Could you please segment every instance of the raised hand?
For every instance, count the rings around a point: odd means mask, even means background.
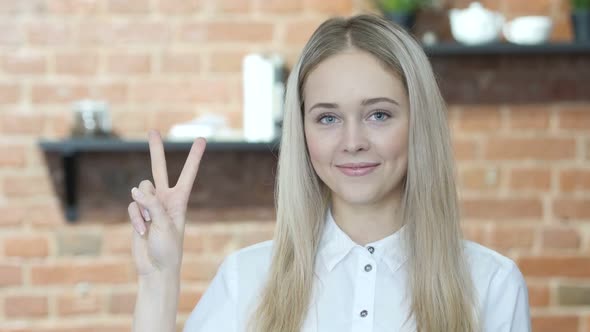
[[[156,130],[152,130],[148,133],[152,173],[155,184],[148,180],[141,181],[139,185],[131,190],[133,201],[129,204],[128,211],[131,222],[135,230],[133,238],[132,249],[138,275],[140,278],[149,276],[159,272],[170,273],[179,273],[181,265],[186,211],[189,196],[192,189],[206,144],[206,139],[198,138],[194,141],[177,183],[174,187],[170,188],[168,182],[168,176],[163,144],[160,134]]]

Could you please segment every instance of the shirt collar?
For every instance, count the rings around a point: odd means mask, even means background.
[[[353,248],[357,247],[362,248],[369,253],[367,248],[374,247],[373,255],[377,261],[383,260],[390,269],[393,274],[407,259],[406,251],[403,245],[404,235],[406,228],[405,224],[398,231],[384,238],[362,246],[354,242],[336,223],[333,217],[330,209],[328,209],[326,215],[324,228],[318,252],[322,259],[326,268],[330,271],[341,261],[346,257]]]

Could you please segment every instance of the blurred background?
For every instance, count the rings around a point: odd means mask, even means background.
[[[151,177],[146,138],[148,129],[157,128],[165,138],[171,185],[176,181],[194,135],[208,136],[210,141],[189,205],[178,322],[179,331],[225,255],[242,247],[271,238],[274,227],[273,192],[284,80],[307,39],[319,24],[330,16],[372,12],[405,22],[430,56],[449,109],[466,237],[514,258],[527,279],[535,332],[590,332],[590,2],[582,0],[487,0],[473,6],[466,0],[425,1],[395,0],[75,0],[0,0],[0,332],[59,331],[130,331],[136,292],[136,277],[130,251],[132,231],[125,209],[130,201],[130,188]]]

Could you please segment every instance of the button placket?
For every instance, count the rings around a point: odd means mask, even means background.
[[[356,277],[353,308],[353,316],[354,314],[352,330],[353,332],[370,331],[373,329],[373,320],[371,314],[374,309],[376,278],[376,262],[374,257],[366,252],[359,252],[359,261],[360,265],[357,271]]]

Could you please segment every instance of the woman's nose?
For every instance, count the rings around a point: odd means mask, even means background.
[[[349,123],[344,127],[343,140],[343,146],[345,151],[353,153],[363,150],[367,150],[369,147],[369,142],[366,134],[364,128],[359,124],[353,123]]]

